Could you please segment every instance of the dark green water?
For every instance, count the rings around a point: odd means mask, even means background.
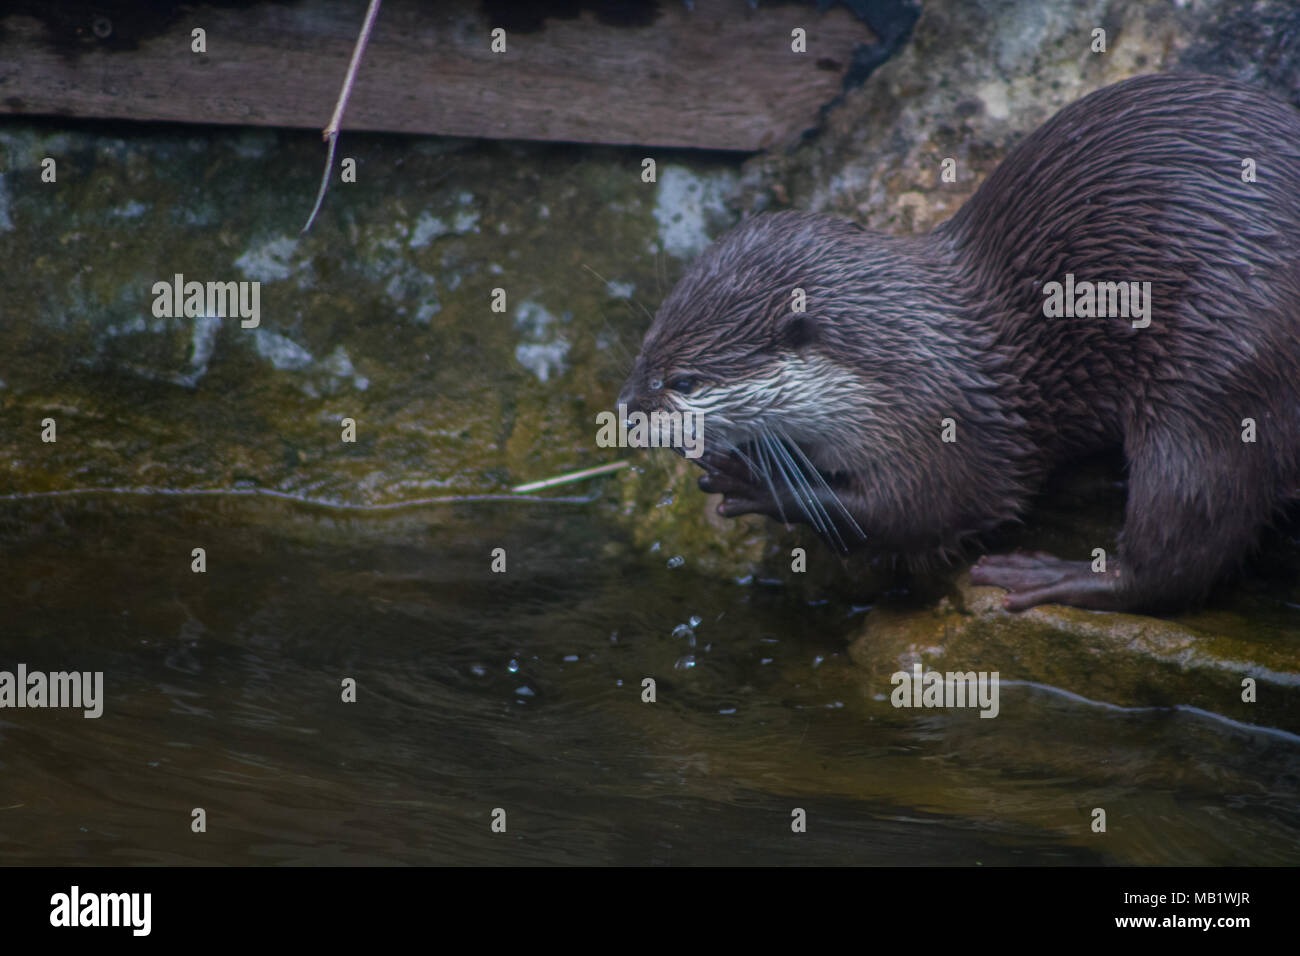
[[[846,657],[845,647],[868,611],[833,604],[809,605],[763,584],[711,580],[613,539],[597,504],[454,503],[387,513],[329,510],[268,499],[114,495],[0,502],[2,668],[103,670],[107,703],[99,720],[60,710],[0,710],[0,862],[7,864],[844,863],[886,864],[1293,863],[1300,861],[1300,744],[1181,713],[1121,713],[1025,686],[1003,687],[1000,718],[981,721],[975,712],[895,712]],[[1108,807],[1109,833],[1089,832],[1091,807]],[[793,807],[808,811],[807,834],[789,832]],[[358,702],[340,702],[342,678],[357,679]],[[507,573],[489,571],[493,547],[506,548]],[[642,678],[657,679],[658,702],[640,701]],[[207,573],[190,571],[192,548],[207,549]],[[190,832],[192,808],[207,810],[207,833]],[[507,832],[490,832],[492,809],[506,810]]]

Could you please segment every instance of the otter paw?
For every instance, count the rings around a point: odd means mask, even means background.
[[[769,500],[738,496],[724,496],[723,501],[719,503],[716,510],[718,514],[724,517],[735,517],[746,514],[759,514],[772,516],[776,508]]]
[[[699,488],[707,493],[715,493],[752,499],[756,501],[765,497],[760,490],[758,478],[751,471],[748,464],[739,456],[734,453],[705,452],[696,462],[707,472],[698,481]]]
[[[766,490],[748,482],[735,479],[731,476],[717,473],[707,473],[698,480],[699,488],[707,493],[723,495],[723,500],[717,507],[717,513],[725,517],[735,517],[739,515],[754,513],[768,515],[775,515],[779,509]]]
[[[982,557],[971,569],[971,581],[973,585],[999,587],[1011,592],[1003,599],[1003,606],[1012,611],[1021,611],[1043,604],[1055,603],[1093,609],[1111,610],[1117,606],[1115,591],[1119,571],[1095,572],[1088,561],[1067,561],[1042,552],[1028,553],[1018,552],[1006,555]]]
[[[699,488],[706,493],[729,495],[744,495],[757,490],[754,484],[747,480],[740,479],[732,475],[719,472],[706,472],[697,482]]]
[[[717,507],[717,513],[725,517],[733,517],[752,513],[775,516],[780,510],[759,477],[751,472],[748,463],[735,454],[707,453],[696,461],[707,472],[697,480],[699,488],[706,493],[723,495],[723,500]]]
[[[748,462],[734,452],[723,452],[715,450],[707,450],[693,461],[707,472],[726,475],[738,480],[751,483],[755,480]]]

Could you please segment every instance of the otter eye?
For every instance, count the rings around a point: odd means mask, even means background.
[[[689,376],[678,376],[669,381],[668,388],[673,391],[682,394],[689,394],[695,386],[695,380]]]
[[[651,390],[659,390],[663,388],[663,383],[661,379],[656,378],[649,382],[649,386]]]

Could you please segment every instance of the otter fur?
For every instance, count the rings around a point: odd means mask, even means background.
[[[1051,602],[1109,610],[1160,610],[1194,604],[1248,553],[1263,528],[1300,497],[1300,110],[1251,87],[1220,78],[1176,74],[1136,77],[1080,98],[1020,142],[956,215],[927,235],[892,238],[828,216],[791,212],[760,215],[744,221],[696,260],[659,308],[619,401],[630,410],[696,413],[703,425],[702,489],[722,494],[721,515],[755,513],[811,523],[830,543],[919,557],[957,556],[968,542],[1022,516],[1049,472],[1076,458],[1110,449],[1123,450],[1129,494],[1119,548],[1102,570],[1040,553],[983,558],[972,580],[1005,588],[1013,611]],[[1044,291],[1069,276],[1077,283],[1151,283],[1147,326],[1130,317],[1047,317]],[[1256,181],[1242,181],[1247,158],[1257,167]]]

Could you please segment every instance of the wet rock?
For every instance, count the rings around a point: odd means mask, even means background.
[[[1300,68],[1291,38],[1300,27],[1300,12],[1284,0],[1245,5],[1228,0],[1180,4],[1150,4],[1125,0],[1074,0],[1050,5],[1030,0],[937,0],[925,3],[908,44],[830,111],[823,129],[806,142],[749,161],[736,202],[748,211],[792,205],[851,218],[871,227],[895,234],[927,231],[954,214],[1017,141],[1065,105],[1101,87],[1138,74],[1190,70],[1237,76],[1300,103]],[[957,182],[940,181],[940,164],[946,157],[956,159]],[[1091,53],[1092,30],[1106,30],[1106,53]]]
[[[927,671],[998,671],[1002,681],[1027,681],[1050,686],[1101,704],[1138,708],[1191,707],[1253,726],[1282,729],[1300,735],[1300,651],[1292,641],[1270,641],[1263,619],[1250,620],[1222,609],[1164,619],[1126,614],[1094,612],[1049,605],[1014,615],[1002,609],[1000,588],[972,587],[963,573],[950,597],[925,610],[886,605],[873,608],[850,652],[879,694],[891,692],[890,675],[920,662]],[[1243,683],[1247,679],[1254,680],[1256,703],[1243,702]]]

